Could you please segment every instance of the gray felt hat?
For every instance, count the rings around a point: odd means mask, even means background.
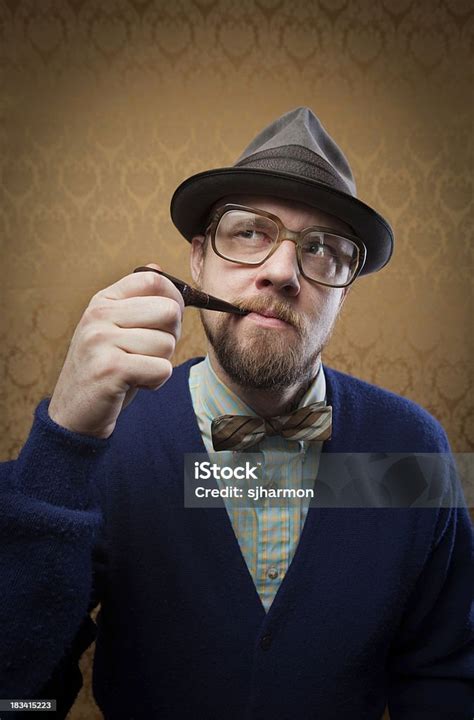
[[[219,168],[195,174],[181,183],[174,193],[171,202],[171,217],[178,230],[189,242],[194,235],[203,234],[210,210],[214,203],[225,196],[239,194],[263,195],[302,202],[336,216],[350,225],[367,249],[367,257],[361,275],[378,271],[389,261],[393,250],[393,234],[389,223],[377,212],[357,198],[355,182],[349,165],[343,153],[308,107],[300,107],[285,114],[263,129],[247,147],[232,167]]]

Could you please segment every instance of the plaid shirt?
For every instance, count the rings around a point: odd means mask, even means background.
[[[264,608],[267,612],[287,571],[296,550],[306,517],[310,498],[296,500],[279,500],[279,507],[270,507],[268,502],[260,506],[232,508],[232,500],[224,500],[237,539]],[[317,473],[322,442],[289,441],[279,436],[271,436],[248,450],[253,453],[263,453],[265,480],[271,487],[294,488],[312,486]],[[205,447],[210,455],[214,452],[211,436],[211,422],[216,416],[224,414],[257,415],[216,376],[208,357],[190,368],[189,385],[194,409]],[[299,403],[299,407],[315,402],[325,400],[326,392],[324,373],[321,365],[319,373]],[[223,451],[219,453],[219,461],[232,465],[233,451]],[[222,487],[226,484],[224,479],[217,482]]]

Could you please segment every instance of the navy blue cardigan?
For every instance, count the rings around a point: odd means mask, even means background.
[[[3,602],[0,606],[0,697],[56,697],[60,710],[55,717],[64,717],[82,684],[77,660],[97,634],[94,667],[94,695],[106,719],[116,720],[379,720],[388,701],[392,720],[471,720],[474,714],[474,650],[472,608],[474,577],[472,526],[466,509],[356,509],[310,508],[297,551],[267,615],[264,610],[224,508],[188,509],[183,504],[183,453],[205,451],[193,411],[188,385],[189,366],[196,358],[176,368],[170,380],[158,392],[139,391],[133,403],[124,410],[110,439],[102,440],[71,433],[48,418],[48,397],[38,404],[29,437],[17,460],[1,464],[0,491],[1,514],[0,527]],[[324,443],[323,452],[446,452],[449,446],[443,429],[430,415],[412,402],[326,367],[328,403],[333,406],[333,439]],[[87,611],[101,602],[97,629]]]

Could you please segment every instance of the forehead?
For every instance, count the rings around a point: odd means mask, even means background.
[[[222,198],[213,205],[212,212],[223,205],[228,203],[244,205],[271,213],[279,217],[285,226],[296,231],[314,225],[318,225],[331,228],[349,233],[354,232],[348,224],[336,217],[319,209],[300,202],[285,200],[268,196],[240,195],[230,195]]]

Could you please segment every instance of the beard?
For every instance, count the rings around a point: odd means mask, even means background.
[[[323,346],[310,347],[311,328],[307,322],[286,303],[282,301],[269,302],[268,298],[257,297],[252,299],[235,299],[234,304],[254,312],[271,311],[278,317],[293,326],[295,332],[287,331],[280,332],[277,328],[264,327],[248,323],[244,334],[224,313],[220,313],[212,325],[208,322],[206,311],[200,311],[201,318],[206,336],[222,368],[233,381],[242,387],[261,390],[273,389],[279,391],[298,385],[309,384],[315,375],[318,368],[318,359]]]

